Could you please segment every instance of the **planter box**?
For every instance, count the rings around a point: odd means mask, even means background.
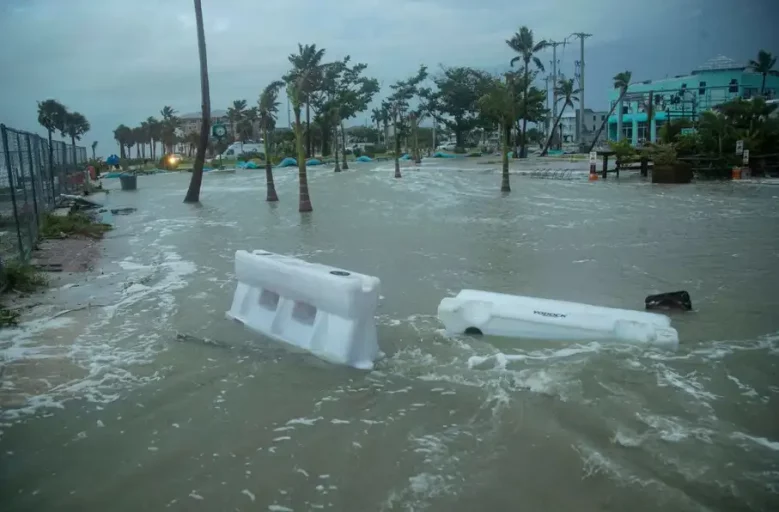
[[[690,183],[693,177],[692,168],[688,165],[683,163],[679,163],[674,165],[659,165],[655,164],[652,169],[651,178],[651,183],[672,183],[677,184],[686,183]]]
[[[137,190],[137,176],[129,174],[123,174],[119,176],[120,179],[121,189],[125,191]]]

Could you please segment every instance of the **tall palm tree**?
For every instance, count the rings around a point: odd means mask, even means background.
[[[120,124],[113,132],[115,141],[116,140],[119,145],[120,149],[120,156],[122,159],[126,158],[125,149],[127,145],[128,140],[131,133],[131,129],[124,124]]]
[[[68,112],[65,117],[64,128],[61,132],[63,136],[69,136],[71,139],[73,151],[73,160],[74,164],[77,162],[76,141],[81,139],[81,136],[88,132],[91,129],[90,124],[86,118],[79,112]]]
[[[271,151],[271,139],[270,135],[275,126],[279,107],[278,94],[280,89],[285,84],[281,81],[274,81],[263,90],[258,101],[258,116],[264,140],[266,180],[267,187],[266,201],[273,202],[278,200],[273,177]]]
[[[313,95],[317,88],[321,76],[322,66],[322,60],[325,53],[325,49],[317,49],[316,44],[308,45],[302,45],[298,43],[298,53],[289,55],[288,60],[292,64],[293,68],[285,78],[285,81],[290,82],[293,77],[304,77],[298,84],[300,100],[306,107],[306,156],[310,158],[312,155],[312,139],[310,127],[310,109]]]
[[[242,120],[247,104],[247,100],[234,100],[231,106],[227,110],[227,116],[230,123],[231,134],[235,140],[238,140],[237,124]]]
[[[517,62],[521,60],[524,66],[524,83],[523,100],[527,98],[530,84],[530,65],[532,61],[539,70],[543,72],[544,68],[543,64],[536,54],[547,48],[548,44],[544,39],[538,42],[534,42],[534,38],[533,31],[526,26],[522,26],[516,34],[510,39],[506,41],[507,45],[519,55],[511,59],[510,63],[512,67]],[[525,107],[521,113],[523,120],[521,144],[520,157],[527,157],[526,149],[527,115],[527,101],[524,101]]]
[[[500,137],[502,149],[502,169],[501,192],[511,192],[509,176],[509,161],[508,157],[509,147],[509,133],[517,112],[517,105],[512,78],[513,74],[507,72],[505,82],[498,79],[493,80],[487,88],[487,92],[479,99],[478,106],[484,118],[498,125],[503,132]]]
[[[765,89],[766,77],[772,70],[777,60],[771,53],[761,49],[758,54],[757,60],[750,60],[748,63],[748,67],[753,71],[762,75],[761,95],[765,97]]]
[[[176,139],[175,130],[180,125],[180,120],[177,116],[177,111],[169,106],[164,106],[160,112],[162,119],[160,130],[160,135],[162,144],[163,152],[173,152],[173,148]]]
[[[259,110],[258,106],[254,106],[246,109],[244,113],[244,118],[251,126],[251,138],[253,139],[257,137],[256,134],[258,128],[259,114]]]
[[[92,155],[92,159],[95,160],[96,160],[96,148],[98,145],[98,141],[93,141],[92,145],[91,143]]]
[[[588,150],[588,153],[592,151],[596,144],[598,139],[618,104],[620,105],[620,114],[618,117],[619,124],[621,125],[621,114],[622,110],[621,105],[628,88],[632,75],[631,71],[625,71],[613,76],[614,88],[620,88],[620,95],[617,102],[612,105],[608,114],[606,115],[594,137],[592,142]],[[621,132],[621,126],[618,128]]]
[[[140,124],[140,130],[143,146],[144,144],[142,153],[144,159],[146,158],[145,151],[145,147],[147,144],[151,146],[151,129],[150,125],[148,121],[142,121]],[[151,157],[151,147],[150,149],[150,159]]]
[[[629,86],[631,74],[626,72],[618,74],[614,77],[615,82],[614,87],[620,89],[620,96],[618,100],[617,129],[617,142],[621,141],[623,137],[623,117],[624,113],[623,100]]]
[[[48,134],[49,162],[50,179],[54,187],[53,166],[53,148],[52,135],[54,131],[64,132],[64,124],[67,113],[66,107],[57,101],[52,99],[38,102],[38,122],[46,129]]]
[[[161,128],[160,123],[155,117],[151,116],[147,118],[146,122],[148,125],[148,138],[150,146],[150,156],[152,160],[156,160],[156,142],[161,139]]]
[[[210,96],[205,37],[201,4],[201,0],[194,0],[194,4],[196,19],[200,71],[201,93],[201,122],[200,137],[195,158],[191,180],[184,201],[186,203],[198,203],[201,188],[206,149],[208,145],[211,113],[210,104]]]
[[[558,103],[562,103],[562,107],[555,121],[546,143],[541,153],[542,157],[546,155],[550,144],[553,138],[560,120],[567,106],[574,107],[574,103],[579,101],[578,97],[575,95],[580,93],[581,90],[575,88],[573,79],[567,79],[561,78],[555,88],[555,91],[558,98]]]
[[[290,100],[295,118],[295,129],[297,161],[299,172],[299,212],[308,212],[313,211],[308,189],[306,167],[306,157],[302,139],[301,113],[303,92],[302,93],[306,79],[306,75],[304,71],[303,73],[293,76],[287,83],[287,93]]]
[[[383,116],[383,112],[381,108],[372,108],[371,118],[372,122],[376,124],[376,128],[378,133],[380,134],[381,130],[380,124],[382,120]]]

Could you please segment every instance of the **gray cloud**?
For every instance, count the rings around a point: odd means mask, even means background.
[[[633,0],[479,0],[288,0],[272,2],[252,0],[203,0],[213,108],[224,108],[232,99],[245,98],[252,104],[265,84],[283,74],[288,68],[287,55],[295,50],[299,41],[326,48],[329,59],[350,54],[355,61],[369,63],[369,72],[381,80],[384,86],[413,72],[422,62],[434,69],[440,64],[476,66],[494,72],[504,69],[512,55],[504,42],[522,23],[533,28],[537,38],[561,39],[578,30],[595,34],[587,43],[588,106],[605,107],[610,77],[624,69],[632,69],[635,77],[643,79],[684,72],[720,52],[743,61],[762,47],[777,52],[777,43],[768,21],[778,19],[774,0],[656,0],[650,3]],[[198,59],[192,0],[0,0],[0,120],[7,125],[37,131],[35,101],[52,97],[87,115],[93,126],[85,141],[99,140],[99,153],[116,152],[111,132],[119,123],[134,125],[169,104],[183,113],[199,109]],[[571,77],[579,47],[559,48],[562,71]]]

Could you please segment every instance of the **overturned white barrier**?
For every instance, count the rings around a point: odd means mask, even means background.
[[[673,348],[678,347],[678,332],[670,326],[670,319],[665,315],[628,310],[593,306],[584,304],[472,290],[462,290],[456,297],[443,299],[438,308],[438,316],[449,333],[467,333],[549,340],[594,341],[617,341]]]
[[[351,272],[290,257],[259,250],[251,252],[240,250],[235,253],[235,272],[238,283],[230,310],[227,316],[241,322],[249,328],[267,336],[305,350],[327,361],[363,369],[371,369],[380,352],[378,347],[374,313],[377,306],[380,282],[378,278]]]

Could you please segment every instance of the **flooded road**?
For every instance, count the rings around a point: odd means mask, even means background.
[[[476,510],[776,510],[779,503],[779,271],[779,187],[754,184],[706,183],[681,186],[650,185],[631,175],[590,184],[582,172],[512,177],[512,194],[501,196],[499,167],[462,160],[405,168],[403,180],[392,179],[392,163],[368,164],[338,175],[325,168],[309,169],[314,214],[298,215],[296,171],[276,170],[279,204],[266,204],[263,171],[205,176],[201,206],[182,205],[189,174],[140,177],[138,193],[111,192],[111,207],[137,207],[137,213],[116,218],[117,227],[106,239],[101,273],[46,293],[37,318],[20,330],[0,331],[4,406],[0,420],[0,498],[6,511],[69,510],[471,511]],[[386,356],[372,373],[332,366],[257,336],[224,317],[234,292],[233,256],[236,249],[264,249],[377,276],[383,281],[377,320],[379,343]],[[696,311],[672,316],[682,344],[676,353],[594,343],[578,344],[446,336],[435,316],[438,302],[466,287],[639,310],[649,293],[687,289]],[[502,352],[525,356],[507,365],[468,367],[471,358]],[[92,306],[55,317],[58,312],[88,303]],[[581,165],[558,163],[557,169],[575,169]]]

